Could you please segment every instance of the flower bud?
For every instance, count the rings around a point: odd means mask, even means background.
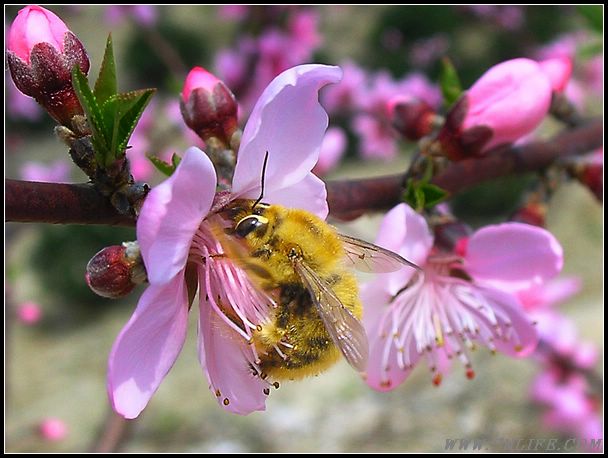
[[[234,95],[222,81],[201,67],[194,67],[186,78],[180,103],[182,115],[186,124],[200,137],[206,142],[217,140],[221,142],[225,147],[229,147],[231,138],[237,129],[237,116],[238,106]]]
[[[531,200],[513,214],[511,218],[512,221],[524,223],[540,227],[544,227],[545,226],[547,211],[547,205],[543,202]]]
[[[537,62],[529,59],[520,58],[507,61],[492,67],[468,90],[447,114],[446,121],[438,136],[444,154],[454,161],[482,155],[489,150],[500,145],[511,143],[531,132],[539,125],[548,112],[551,101],[552,88],[551,83]]]
[[[597,150],[587,157],[582,158],[574,163],[570,168],[570,172],[575,178],[589,189],[600,202],[603,202],[603,148]]]
[[[409,99],[398,96],[389,103],[389,107],[393,127],[408,140],[415,141],[419,140],[429,134],[433,129],[437,115],[431,106],[423,101],[415,99]]]
[[[548,59],[538,63],[543,73],[546,75],[550,82],[553,92],[560,93],[564,91],[570,80],[573,68],[571,59],[567,57],[560,57],[556,58]]]
[[[49,10],[35,5],[29,5],[19,11],[9,30],[7,42],[7,59],[11,75],[18,89],[23,93],[37,100],[59,124],[72,128],[72,116],[84,114],[82,108],[72,86],[71,72],[74,66],[78,65],[83,73],[88,73],[90,64],[86,51],[76,36],[70,31],[62,20]]]
[[[95,293],[103,297],[110,298],[118,298],[126,295],[132,291],[137,284],[143,283],[146,279],[146,275],[145,270],[137,242],[126,242],[121,245],[116,245],[107,247],[98,252],[87,264],[85,278],[88,285]]]
[[[42,317],[42,313],[41,309],[39,305],[33,302],[26,302],[19,305],[17,308],[16,314],[19,321],[23,324],[29,326],[34,325],[38,323]]]

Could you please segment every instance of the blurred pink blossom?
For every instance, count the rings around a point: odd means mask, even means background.
[[[7,83],[7,96],[6,107],[9,117],[15,120],[23,119],[29,121],[37,121],[41,119],[43,111],[38,103],[32,98],[25,95],[19,91],[12,80]]]
[[[69,182],[70,166],[69,162],[63,159],[59,159],[51,164],[46,164],[39,162],[31,161],[25,162],[21,169],[21,176],[23,180],[42,182],[51,182],[62,183]]]
[[[538,62],[542,70],[549,79],[551,84],[552,90],[555,92],[563,92],[568,84],[569,83],[573,68],[573,61],[565,57],[560,58],[552,58]]]
[[[465,367],[468,379],[474,376],[469,353],[478,344],[514,357],[529,356],[534,350],[538,340],[537,331],[512,292],[554,277],[562,268],[562,248],[554,237],[544,229],[519,223],[508,223],[481,228],[469,238],[462,256],[439,251],[434,245],[434,239],[424,218],[405,204],[400,204],[387,213],[381,225],[376,244],[393,251],[416,263],[423,269],[423,273],[415,273],[410,268],[386,275],[363,286],[361,295],[364,306],[364,324],[370,340],[370,355],[366,381],[372,387],[378,390],[393,390],[406,379],[415,365],[425,356],[433,377],[433,383],[440,384],[442,377],[442,362],[458,357]]]
[[[104,18],[107,23],[114,26],[126,19],[132,19],[137,24],[141,26],[148,27],[153,25],[157,22],[158,16],[158,11],[156,5],[106,5],[104,13]]]
[[[264,408],[270,382],[260,377],[261,370],[256,371],[257,351],[251,339],[258,325],[268,319],[273,299],[253,284],[246,273],[225,256],[215,256],[224,251],[213,234],[210,211],[216,192],[216,174],[210,159],[197,147],[188,149],[173,175],[149,192],[137,221],[137,238],[150,284],[141,297],[134,313],[115,341],[109,358],[108,393],[114,409],[126,418],[136,418],[145,407],[180,353],[186,335],[192,280],[186,281],[187,264],[192,269],[199,287],[199,358],[219,405],[232,413],[245,414]],[[261,190],[260,178],[265,152],[269,152],[264,184],[264,201],[303,208],[325,218],[328,213],[325,184],[310,172],[317,161],[322,140],[328,124],[328,116],[318,102],[318,92],[324,85],[340,81],[340,68],[318,65],[304,65],[287,70],[274,79],[259,99],[244,129],[233,179],[231,198],[256,198]]]
[[[40,307],[37,303],[31,301],[20,304],[17,308],[17,318],[22,324],[30,326],[38,323],[42,316],[42,311]]]
[[[342,129],[336,127],[332,127],[327,130],[322,142],[319,155],[319,159],[312,171],[316,176],[323,176],[337,166],[346,150],[347,144],[347,139],[346,135]]]
[[[67,424],[62,420],[58,418],[54,417],[48,417],[41,421],[38,427],[39,432],[45,440],[53,442],[57,442],[62,440],[66,438],[69,432]]]

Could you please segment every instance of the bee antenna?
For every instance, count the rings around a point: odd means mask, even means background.
[[[260,195],[253,205],[252,210],[260,203],[262,199],[264,194],[265,176],[269,153],[270,152],[266,151],[263,164],[261,180],[261,190]]]

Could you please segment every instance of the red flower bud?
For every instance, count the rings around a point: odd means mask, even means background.
[[[70,128],[73,115],[83,115],[82,108],[72,87],[71,72],[74,66],[78,65],[83,73],[88,73],[90,64],[86,51],[81,43],[60,18],[50,11],[34,4],[20,10],[9,31],[7,45],[7,59],[11,75],[18,89],[23,93],[36,99],[57,122]]]
[[[138,244],[135,242],[128,242],[121,245],[110,246],[101,250],[91,259],[87,265],[85,277],[87,283],[91,290],[102,297],[113,298],[118,298],[126,295],[132,291],[137,284],[143,283],[146,279],[146,275]]]
[[[489,69],[462,97],[447,114],[446,121],[438,136],[444,154],[454,161],[482,155],[487,151],[500,145],[511,143],[531,132],[538,126],[547,114],[550,106],[552,89],[551,83],[537,62],[521,58],[504,62]]]
[[[577,161],[571,169],[571,173],[594,194],[598,201],[603,202],[603,147],[588,156]]]
[[[402,97],[398,97],[389,102],[389,108],[393,125],[397,131],[410,141],[417,141],[431,133],[436,117],[436,113],[430,105],[423,101],[412,99],[405,99]]]
[[[237,127],[237,115],[238,107],[235,97],[223,82],[201,67],[195,67],[189,73],[185,82],[180,103],[182,115],[187,125],[205,141],[213,139],[219,140],[225,146],[230,145],[230,140]]]

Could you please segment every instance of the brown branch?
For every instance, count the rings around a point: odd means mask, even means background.
[[[530,143],[517,147],[513,146],[496,151],[486,157],[465,160],[453,163],[441,173],[434,177],[433,182],[453,195],[486,181],[500,177],[542,170],[561,158],[584,154],[602,146],[603,138],[603,119],[594,119],[578,128],[566,131],[547,141]],[[402,190],[403,175],[392,175],[377,178],[335,181],[327,182],[328,200],[331,215],[343,219],[350,219],[365,212],[387,210],[399,203]]]
[[[99,193],[91,184],[67,184],[5,180],[5,215],[6,221],[19,222],[40,222],[58,224],[96,224],[130,226],[135,225],[135,220],[127,216],[119,214],[106,198]]]
[[[100,428],[94,443],[91,448],[92,453],[109,453],[119,451],[128,439],[133,429],[134,424],[134,420],[127,420],[120,416],[110,409]]]
[[[542,170],[561,158],[583,154],[603,146],[603,119],[594,119],[579,127],[564,132],[547,141],[530,143],[519,147],[510,147],[497,151],[486,157],[453,163],[432,181],[453,195],[482,182],[504,176]],[[131,226],[136,223],[133,219],[119,214],[110,204],[107,199],[98,193],[91,185],[42,183],[5,180],[5,220],[11,222],[37,222],[71,224],[98,224]],[[332,181],[327,183],[328,201],[332,216],[344,219],[350,219],[365,212],[386,210],[399,203],[402,190],[403,174],[364,179]]]

